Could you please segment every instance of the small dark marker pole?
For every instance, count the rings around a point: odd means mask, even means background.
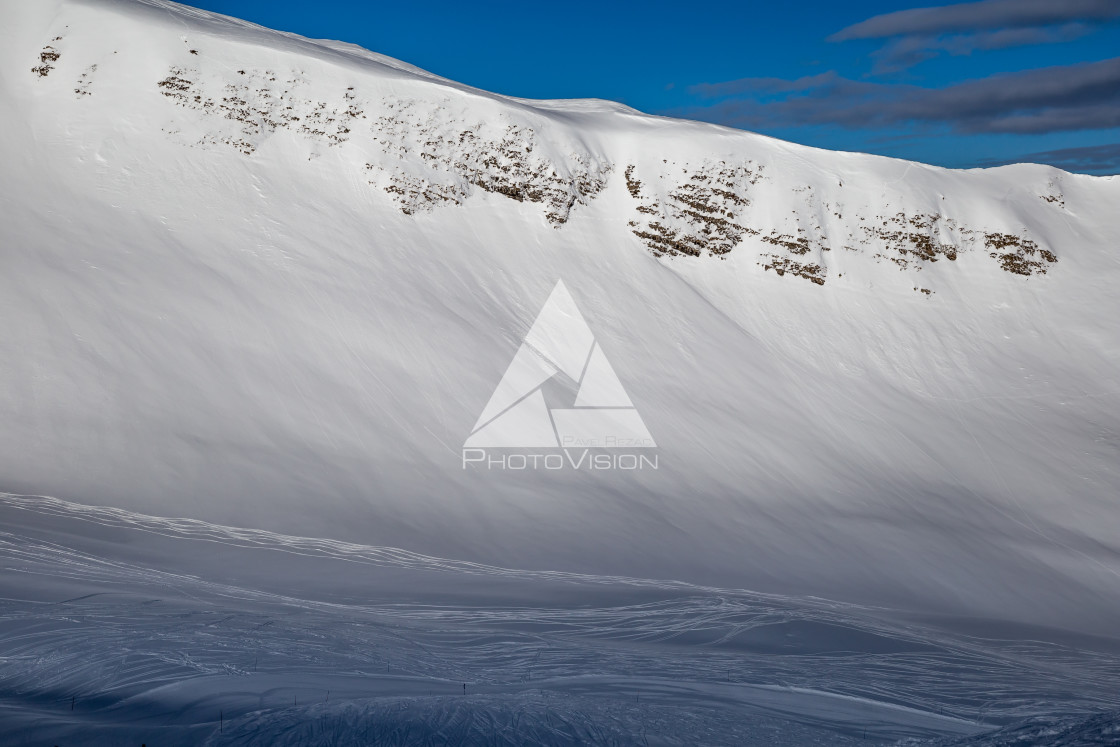
[[[326,695],[326,697],[325,702],[329,703],[329,690],[328,688]]]
[[[76,696],[72,696],[71,709],[69,710],[74,711]]]

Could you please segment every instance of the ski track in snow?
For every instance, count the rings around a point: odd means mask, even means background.
[[[343,743],[429,744],[469,741],[503,744],[630,743],[813,744],[880,743],[908,737],[967,736],[1041,714],[1086,714],[1119,707],[1120,661],[1115,656],[1037,641],[981,639],[877,618],[866,608],[662,582],[549,573],[575,592],[568,605],[489,602],[487,579],[495,576],[519,586],[540,584],[545,575],[430,558],[400,551],[154,517],[36,497],[2,494],[4,530],[0,531],[0,719],[12,745],[82,733],[93,739],[146,738],[157,743],[317,745]],[[374,564],[379,571],[435,572],[475,592],[465,604],[386,600],[361,604],[302,597],[210,580],[176,560],[176,573],[115,557],[112,543],[88,541],[90,524],[112,528],[123,546],[145,540],[200,556],[214,542],[233,549],[242,564],[267,563],[278,550],[301,564],[317,553],[333,562]],[[604,587],[649,595],[640,603],[586,603]]]

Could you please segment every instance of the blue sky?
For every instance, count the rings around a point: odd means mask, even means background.
[[[869,0],[780,2],[708,2],[689,6],[657,0],[640,4],[597,2],[465,4],[432,0],[422,4],[268,0],[191,0],[188,4],[307,36],[352,42],[462,82],[499,93],[536,98],[596,97],[620,101],[643,111],[711,121],[826,148],[866,151],[961,168],[1031,159],[1089,173],[1120,173],[1120,0],[988,0],[947,5]]]

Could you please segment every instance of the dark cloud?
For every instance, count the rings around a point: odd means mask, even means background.
[[[883,38],[916,35],[926,36],[938,34],[1053,26],[1074,22],[1100,22],[1120,18],[1120,3],[1115,0],[983,0],[976,2],[905,10],[879,15],[847,27],[829,37],[830,41]]]
[[[982,0],[978,2],[905,10],[877,16],[847,27],[829,37],[834,42],[862,39],[882,39],[885,45],[872,55],[875,60],[874,72],[880,74],[900,71],[941,54],[970,54],[975,51],[1067,42],[1085,35],[1101,24],[1120,19],[1120,0]]]
[[[1085,35],[1091,31],[1091,27],[1083,23],[1070,23],[1055,27],[1035,28],[1012,28],[966,34],[958,34],[938,36],[904,36],[892,39],[871,55],[875,62],[874,72],[880,74],[903,70],[944,53],[957,56],[971,54],[975,52],[1024,46],[1059,43],[1072,41]]]
[[[720,101],[671,113],[750,129],[828,124],[853,129],[875,129],[909,125],[945,127],[959,133],[1007,133],[1030,134],[1120,127],[1120,57],[1091,63],[1036,69],[969,81],[938,89],[850,80],[831,72],[788,81],[770,78],[751,78],[692,87],[691,93]]]
[[[1067,148],[1031,153],[1012,158],[1000,159],[984,159],[977,165],[986,166],[994,166],[1025,162],[1049,164],[1068,171],[1102,174],[1120,174],[1120,143],[1110,144]]]

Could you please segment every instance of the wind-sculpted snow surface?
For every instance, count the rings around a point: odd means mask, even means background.
[[[5,745],[54,743],[259,745],[572,744],[852,745],[985,734],[1029,716],[1080,718],[1119,706],[1120,667],[1113,641],[1072,637],[1060,644],[1035,641],[1036,630],[1021,630],[1013,639],[962,635],[872,608],[642,579],[608,578],[488,568],[385,548],[359,546],[85,506],[40,497],[0,495],[0,733]]]
[[[1048,718],[1034,718],[1021,723],[1006,727],[995,732],[961,739],[933,740],[905,740],[899,747],[1036,747],[1040,745],[1047,747],[1108,747],[1120,743],[1120,712],[1109,712],[1086,717]]]
[[[223,538],[249,549],[258,531],[295,538],[289,550],[327,564],[350,553],[412,571],[507,577],[510,583],[547,584],[553,571],[601,579],[672,579],[706,588],[825,598],[974,620],[1114,636],[1120,611],[1120,295],[1120,179],[1080,176],[1032,164],[962,172],[858,154],[824,152],[722,127],[651,117],[605,102],[532,102],[479,91],[343,43],[311,41],[159,0],[0,0],[0,154],[6,173],[0,184],[0,488],[156,516],[186,516],[176,530],[193,537],[214,525],[245,527]],[[484,458],[465,465],[461,449],[552,290],[561,280],[655,446],[646,451],[657,469],[586,469],[595,459],[559,459],[560,469],[500,469]],[[574,408],[576,376],[549,375],[529,386],[548,413]]]

